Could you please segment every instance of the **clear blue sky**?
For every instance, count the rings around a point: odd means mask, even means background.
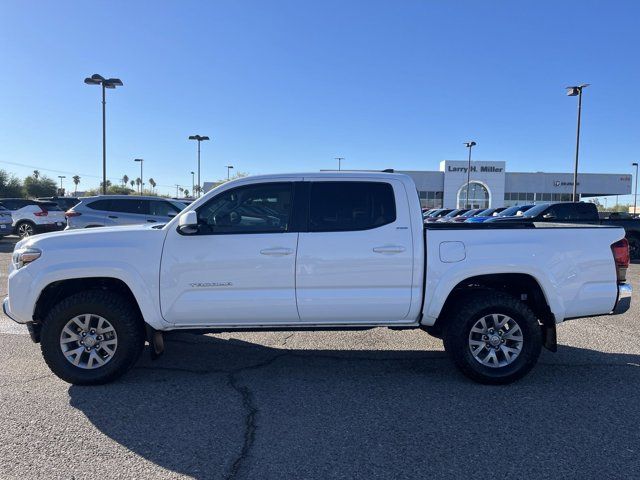
[[[203,181],[226,177],[226,163],[251,174],[335,168],[334,156],[345,156],[344,169],[437,169],[439,160],[465,158],[464,140],[477,140],[474,157],[479,160],[505,160],[509,171],[572,171],[577,99],[564,96],[564,86],[581,82],[591,83],[584,96],[581,171],[629,173],[631,162],[640,160],[640,63],[638,27],[640,1],[558,1],[239,1],[0,1],[0,166],[22,177],[33,169],[5,163],[33,164],[55,179],[58,170],[82,175],[81,189],[96,186],[101,174],[100,88],[83,85],[84,77],[93,73],[122,78],[125,87],[107,93],[108,177],[138,176],[136,157],[145,158],[145,180],[152,176],[168,193],[176,182],[190,187],[196,147],[186,136],[197,133],[208,135],[214,140],[203,144]]]

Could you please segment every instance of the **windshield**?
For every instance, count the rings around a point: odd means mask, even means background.
[[[483,210],[476,214],[476,216],[480,217],[487,216],[492,216],[497,209],[495,208],[488,208],[490,209]]]
[[[549,204],[538,204],[531,208],[526,211],[523,215],[525,217],[534,217],[536,216],[545,210],[549,207]]]
[[[468,218],[474,216],[480,212],[482,211],[479,209],[472,209],[461,215],[461,217],[463,217]]]
[[[531,208],[531,206],[526,205],[524,206],[513,206],[508,208],[504,210],[500,213],[497,215],[500,217],[504,217],[515,216],[520,212],[524,212]]]

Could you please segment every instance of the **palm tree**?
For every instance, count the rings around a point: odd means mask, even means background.
[[[189,197],[189,193],[190,193],[188,189],[185,189],[184,192],[184,196],[185,198]]]
[[[37,180],[39,178],[40,174],[39,170],[34,170],[33,173],[33,178]]]
[[[152,189],[152,194],[153,192],[153,188],[154,190],[157,184],[153,178],[149,178],[149,184],[151,185]]]
[[[77,195],[77,187],[80,182],[81,177],[78,175],[74,175],[72,178],[73,182],[75,186],[74,193],[74,195]]]
[[[184,192],[184,188],[182,187],[178,187],[179,192],[183,194]]]
[[[139,193],[142,194],[142,181],[140,177],[136,178],[135,182],[138,187]]]
[[[129,178],[125,173],[122,178],[123,186],[126,186],[129,182]]]
[[[132,188],[135,186],[135,182],[134,180],[130,180],[130,184]]]

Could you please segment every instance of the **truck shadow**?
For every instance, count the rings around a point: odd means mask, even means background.
[[[153,363],[145,355],[136,368],[121,381],[100,387],[69,387],[70,402],[101,432],[130,451],[163,468],[198,479],[221,478],[460,478],[485,472],[494,478],[521,477],[534,471],[536,477],[636,477],[640,470],[638,456],[640,413],[640,357],[562,346],[556,355],[544,353],[540,363],[529,376],[514,385],[497,387],[477,385],[460,375],[441,351],[365,351],[289,350],[208,336],[180,334],[168,337],[166,354]]]

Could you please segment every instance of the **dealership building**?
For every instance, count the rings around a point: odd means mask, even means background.
[[[572,201],[573,173],[521,172],[506,172],[506,162],[494,161],[473,161],[468,173],[468,161],[458,161],[446,160],[441,162],[439,171],[399,171],[412,177],[416,185],[422,205],[428,208],[461,208],[465,206],[467,190],[467,176],[469,172],[469,205],[474,208],[487,208],[546,202]],[[580,198],[584,200],[589,197],[623,195],[631,194],[631,174],[579,173],[577,189]]]

